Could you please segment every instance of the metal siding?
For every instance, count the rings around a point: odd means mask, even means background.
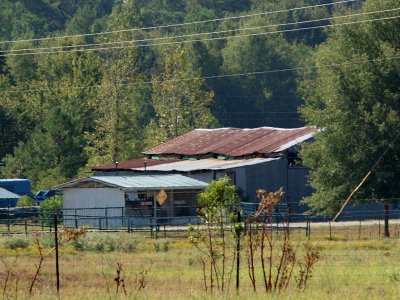
[[[240,168],[234,169],[235,175],[236,187],[242,191],[243,192],[243,196],[246,196],[248,192],[247,187],[248,189],[246,182],[246,170],[248,170],[244,167],[242,167]]]
[[[73,188],[69,189],[64,189],[63,194],[63,204],[65,225],[75,227],[76,225],[81,226],[87,225],[100,226],[121,226],[123,221],[117,218],[117,219],[104,220],[100,221],[100,218],[96,219],[95,217],[119,217],[123,216],[121,208],[125,207],[124,191],[113,188]],[[75,219],[75,214],[82,215],[77,222]],[[95,209],[97,208],[110,208],[106,209]],[[88,218],[83,217],[88,215]],[[76,209],[76,213],[73,209]]]
[[[309,169],[304,167],[294,167],[288,169],[288,193],[287,201],[290,205],[291,213],[304,213],[307,209],[307,205],[300,205],[300,201],[305,197],[311,195],[313,191],[311,187],[308,184],[308,179]]]
[[[209,172],[191,173],[186,174],[184,175],[194,179],[209,183],[210,182],[214,179],[213,175],[214,176],[212,171],[207,171]]]
[[[278,160],[272,161],[262,164],[251,166],[246,167],[246,188],[248,197],[250,202],[258,202],[256,195],[256,189],[265,189],[269,191],[276,191],[281,187],[285,187],[286,183],[286,159],[280,159]]]

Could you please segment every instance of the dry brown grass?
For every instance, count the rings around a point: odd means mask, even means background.
[[[223,299],[225,294],[232,299],[266,299],[278,299],[277,295],[254,294],[248,277],[243,251],[240,295],[236,296],[233,283],[224,295],[206,293],[203,288],[202,267],[196,251],[187,239],[162,239],[156,240],[126,233],[102,234],[92,234],[84,238],[86,243],[94,249],[84,249],[70,245],[61,247],[60,251],[61,299],[121,299],[132,298],[149,299]],[[313,277],[309,282],[306,291],[299,293],[295,287],[279,295],[279,299],[396,299],[400,292],[400,244],[398,239],[394,238],[390,240],[379,239],[367,240],[326,240],[326,233],[322,232],[319,237],[316,233],[310,240],[320,249],[321,261],[316,264]],[[10,277],[6,289],[7,295],[1,298],[27,298],[29,289],[29,285],[34,275],[38,253],[31,240],[28,248],[12,250],[5,248],[5,242],[10,237],[0,237],[0,257],[11,270],[14,275]],[[50,257],[43,265],[33,291],[32,299],[57,299],[54,257]],[[121,278],[123,278],[128,297],[120,289],[117,295],[115,279],[118,263],[122,264]],[[136,293],[138,273],[147,269],[146,282],[144,289]],[[112,241],[126,247],[118,249],[118,244],[111,247],[107,245],[101,252],[95,250],[96,241]],[[4,264],[0,264],[0,293],[3,292],[7,269]],[[305,239],[304,233],[295,236],[295,245],[301,246]],[[129,242],[136,246],[129,252]],[[260,266],[256,266],[257,272],[261,272]],[[11,238],[25,238],[23,236]]]

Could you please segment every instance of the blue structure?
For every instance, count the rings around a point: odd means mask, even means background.
[[[40,190],[35,197],[35,200],[40,203],[48,198],[53,197],[57,195],[62,195],[61,191],[55,190]]]
[[[2,188],[18,195],[21,196],[27,195],[33,199],[35,199],[35,195],[31,192],[31,183],[29,179],[0,179],[0,188]]]
[[[20,196],[5,189],[0,187],[0,208],[2,208],[15,207],[20,197]]]

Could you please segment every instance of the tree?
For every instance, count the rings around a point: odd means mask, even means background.
[[[316,63],[317,69],[315,77],[305,82],[306,102],[301,111],[309,124],[318,126],[321,130],[314,143],[306,144],[302,152],[305,165],[311,167],[310,184],[315,190],[314,194],[305,200],[312,211],[331,216],[338,211],[344,200],[388,149],[387,153],[373,170],[372,174],[360,189],[357,195],[359,199],[371,198],[383,203],[385,208],[385,232],[388,237],[388,206],[390,199],[399,198],[398,182],[400,178],[400,144],[398,140],[392,144],[400,129],[400,92],[398,86],[400,78],[400,62],[395,58],[400,56],[399,19],[394,19],[354,25],[338,26],[329,35],[328,41],[319,47],[316,54]],[[394,0],[375,1],[367,0],[363,6],[363,12],[383,10],[397,7],[398,2]],[[336,67],[324,67],[334,63]]]
[[[143,83],[147,80],[140,72],[140,54],[137,48],[128,48],[99,54],[102,66],[102,76],[94,110],[94,130],[86,133],[88,144],[84,149],[89,158],[87,166],[115,162],[135,158],[140,155],[143,150],[144,129],[149,122],[153,112],[151,107],[149,83]],[[129,21],[122,11],[115,10],[107,25],[107,30],[113,30],[127,27]],[[98,38],[103,42],[112,42],[131,38],[129,32],[105,38]]]
[[[195,69],[188,59],[188,54],[186,48],[180,47],[172,51],[170,49],[164,53],[164,60],[163,73],[159,76],[153,77],[153,104],[156,114],[157,124],[164,139],[168,139],[172,137],[177,136],[197,127],[206,127],[213,126],[216,122],[210,111],[209,107],[213,98],[213,92],[203,91],[204,80],[200,78],[200,71]]]
[[[33,181],[33,189],[42,189],[49,188],[66,180],[74,177],[80,166],[85,163],[86,157],[83,151],[83,141],[82,128],[75,118],[56,106],[42,126],[38,126],[33,132],[30,139],[26,142],[20,142],[18,146],[14,149],[13,155],[7,155],[5,159],[6,165],[2,171],[6,177],[29,178]]]
[[[236,213],[240,198],[235,186],[230,184],[230,177],[225,177],[211,182],[205,191],[198,195],[199,215],[206,224],[206,231],[198,227],[196,228],[192,226],[189,227],[189,238],[192,243],[200,252],[202,256],[201,259],[203,266],[203,272],[205,288],[212,292],[215,285],[219,291],[223,291],[229,287],[230,280],[233,269],[234,259],[229,259],[230,254],[235,258],[235,248],[230,237],[226,232],[229,227],[229,223],[234,225],[235,230],[231,227],[234,238],[239,238],[238,231],[240,224],[237,220]],[[208,276],[206,276],[207,270],[209,270]],[[229,265],[230,260],[232,265]]]
[[[228,40],[226,46],[222,51],[223,62],[222,72],[226,74],[245,73],[257,73],[253,75],[223,78],[216,91],[218,103],[215,108],[220,113],[216,114],[219,119],[224,119],[224,125],[242,127],[274,126],[283,127],[293,127],[301,124],[296,113],[297,108],[302,102],[297,93],[296,72],[287,70],[286,72],[268,72],[268,70],[291,69],[296,67],[307,57],[309,50],[303,45],[291,45],[281,36],[275,34],[264,36],[251,36],[236,38]],[[247,21],[243,27],[270,26],[270,22],[266,19],[260,17]],[[253,30],[244,32],[247,34],[257,32]],[[271,27],[271,31],[276,30]]]

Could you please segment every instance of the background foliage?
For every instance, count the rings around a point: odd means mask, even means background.
[[[249,127],[266,126],[291,127],[305,125],[305,120],[300,117],[298,109],[307,97],[303,113],[309,124],[325,127],[336,117],[345,124],[352,120],[340,138],[329,130],[319,138],[340,145],[355,131],[362,133],[358,141],[349,143],[357,149],[350,154],[331,147],[329,151],[357,166],[357,174],[363,174],[365,154],[356,143],[363,145],[375,140],[381,132],[385,138],[369,150],[376,154],[381,151],[398,121],[396,87],[397,65],[388,61],[375,65],[351,66],[309,74],[300,67],[396,55],[399,44],[395,28],[398,21],[390,21],[360,26],[344,26],[337,30],[316,29],[254,36],[236,37],[240,35],[260,32],[244,28],[263,26],[271,31],[301,28],[300,24],[289,27],[275,24],[299,22],[345,14],[347,9],[360,10],[362,1],[340,5],[300,10],[287,10],[294,7],[333,3],[329,0],[232,1],[182,0],[175,1],[143,0],[91,0],[87,1],[53,0],[27,1],[0,1],[0,50],[5,51],[36,47],[71,47],[75,45],[129,41],[122,48],[105,51],[69,51],[38,55],[0,56],[0,160],[6,161],[6,167],[0,168],[0,177],[31,178],[34,190],[45,189],[67,180],[85,175],[90,166],[139,157],[144,149],[195,127],[211,127],[220,126]],[[223,30],[226,39],[187,42],[170,46],[132,47],[132,39],[139,40],[204,33]],[[329,162],[317,157],[326,157],[321,145],[317,143],[304,157],[311,167],[330,168]],[[161,25],[210,20],[277,10],[281,13],[171,27],[157,27]],[[67,39],[29,41],[25,39],[130,29],[136,30],[105,35],[77,36]],[[378,4],[371,1],[362,9],[369,10],[395,7],[397,2],[388,0]],[[337,102],[320,115],[314,108],[333,98]],[[352,184],[351,180],[333,190],[335,198]],[[381,190],[392,175],[381,172]],[[209,38],[216,35],[193,35],[186,38],[195,40]],[[311,181],[316,189],[321,189],[317,182],[317,172]],[[380,95],[386,95],[384,103],[377,104]],[[312,26],[325,25],[327,21],[318,21]],[[338,85],[335,81],[338,75],[344,84]],[[360,98],[360,104],[346,100]],[[156,27],[150,31],[142,28],[151,26]],[[375,89],[376,83],[383,83],[379,89]],[[370,125],[373,133],[365,131]],[[20,42],[4,43],[12,39]],[[290,69],[284,72],[274,72],[283,69]],[[249,73],[241,76],[230,75]]]

